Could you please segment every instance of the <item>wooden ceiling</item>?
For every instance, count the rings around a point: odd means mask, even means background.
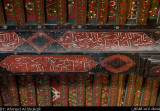
[[[52,25],[53,24],[91,24],[96,25],[100,24],[117,25],[123,25],[127,24],[136,25],[159,24],[160,26],[160,9],[159,11],[160,0],[0,0],[0,25],[31,25],[40,24],[38,25],[48,24]]]

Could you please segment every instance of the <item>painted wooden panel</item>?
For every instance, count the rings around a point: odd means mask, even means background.
[[[127,17],[128,13],[128,7],[129,1],[127,0],[119,0],[118,3],[118,7],[117,11],[118,9],[117,18],[117,25],[124,25],[126,22]]]
[[[125,50],[145,50],[145,46],[146,48],[149,46],[150,46],[155,43],[155,41],[147,36],[146,34],[138,32],[68,32],[56,40],[58,43],[68,50],[94,50],[107,51],[118,50],[116,51]]]
[[[139,7],[139,11],[137,21],[137,25],[146,25],[147,23],[148,16],[151,2],[149,1],[151,0],[141,0],[140,3]]]
[[[1,66],[12,72],[85,72],[91,69],[92,68],[96,65],[97,65],[97,62],[96,62],[89,57],[85,55],[49,55],[11,55],[3,61],[1,62]]]
[[[4,14],[3,5],[1,0],[0,2],[0,24],[3,25],[5,24],[5,19],[4,16],[5,18]]]
[[[78,14],[77,19],[77,24],[85,24],[86,23],[87,13],[87,0],[78,0],[77,7],[77,16]]]
[[[35,18],[36,16],[35,20],[36,18],[36,23],[39,24],[44,24],[45,22],[45,18],[44,5],[44,0],[34,0],[35,6],[34,5],[35,9]]]
[[[128,15],[128,19],[136,19],[138,8],[138,6],[139,0],[130,0],[129,2]]]
[[[57,24],[65,24],[67,20],[67,10],[66,12],[67,7],[66,0],[58,0],[56,1],[57,5]]]
[[[24,0],[13,0],[14,9],[15,13],[14,11],[15,17],[16,25],[24,25],[25,23],[25,17],[24,6],[24,2],[23,4]]]
[[[108,8],[109,1],[107,0],[98,0],[98,7],[97,18],[98,16],[97,20],[97,24],[106,24],[107,20]]]

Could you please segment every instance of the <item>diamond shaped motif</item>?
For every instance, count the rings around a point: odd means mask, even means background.
[[[101,65],[105,67],[105,68],[111,72],[116,73],[122,72],[127,70],[136,64],[135,63],[135,62],[128,57],[123,55],[115,55],[108,57],[108,58],[101,62]]]
[[[24,43],[24,40],[15,33],[13,32],[0,32],[0,51],[13,51],[15,49],[20,45]]]
[[[37,32],[34,36],[33,36],[26,41],[31,44],[33,46],[39,51],[42,51],[45,47],[55,41],[53,40],[55,39],[53,39],[47,35],[42,31]]]

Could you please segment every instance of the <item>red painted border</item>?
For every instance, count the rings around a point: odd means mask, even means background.
[[[86,23],[87,9],[87,0],[78,0],[77,14],[78,15],[77,18],[77,24],[85,24]]]

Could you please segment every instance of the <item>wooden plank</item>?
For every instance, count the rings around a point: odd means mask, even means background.
[[[108,102],[109,94],[109,83],[110,85],[109,75],[107,74],[102,74],[102,86],[101,91],[102,89],[101,94],[102,92],[101,97],[101,106],[107,106],[109,101]]]
[[[35,15],[36,23],[41,25],[44,24],[45,24],[45,17],[44,4],[44,0],[34,0],[35,6]]]
[[[25,76],[18,76],[18,82],[19,90],[20,100],[21,106],[29,106],[28,101],[27,87],[26,80]]]
[[[1,93],[3,106],[12,106],[12,104],[10,94],[8,83],[7,76],[4,76],[0,78],[0,91]]]
[[[25,8],[26,14],[25,12],[26,16],[26,20],[28,24],[29,23],[35,24],[36,22],[35,8],[35,4],[34,1],[36,0],[25,0]]]
[[[159,8],[159,4],[160,0],[151,0],[151,7],[149,11],[149,19],[157,19]]]
[[[85,104],[85,75],[81,74],[78,74],[77,81],[77,106],[84,106]]]
[[[96,23],[97,15],[98,4],[98,0],[87,0],[87,23],[91,24],[95,24]]]
[[[77,97],[76,98],[77,94],[76,90],[77,84],[77,75],[71,74],[72,75],[68,75],[68,88],[69,92],[68,90],[69,96],[69,106],[77,106],[77,99],[76,101]]]
[[[60,85],[59,83],[60,87],[59,85],[60,89],[60,102],[61,106],[68,106],[68,96],[69,92],[68,91],[68,79],[66,74],[61,74],[60,77]]]
[[[133,74],[129,75],[127,90],[127,93],[125,102],[125,106],[132,106],[133,105],[134,97],[135,86],[136,80],[136,75],[134,74]]]
[[[94,75],[94,79],[93,92],[93,106],[100,106],[101,102],[100,100],[101,98],[101,94],[102,80],[102,75],[100,74],[96,74]]]
[[[142,102],[141,105],[144,106],[149,106],[150,103],[151,93],[153,82],[153,80],[148,80],[148,78],[145,82],[144,90],[142,98]]]
[[[52,102],[53,106],[60,106],[60,93],[59,84],[60,80],[59,77],[61,76],[57,75],[53,75],[55,76],[51,76],[51,84],[52,98]]]
[[[47,21],[50,20],[56,20],[57,10],[56,9],[57,5],[56,2],[57,4],[56,0],[45,0],[46,8],[45,6],[46,17]]]
[[[122,96],[126,96],[122,93],[124,93],[123,89],[124,91],[124,84],[125,80],[124,82],[125,76],[126,75],[121,74],[120,76],[119,74],[119,78],[118,82],[119,80],[118,85],[118,93],[117,102],[117,106],[123,106],[121,105],[123,101],[124,102],[122,98],[124,97]]]
[[[37,98],[37,102],[38,106],[52,106],[51,101],[51,94],[50,83],[50,79],[48,75],[43,76],[41,75],[37,76],[36,76],[35,80],[36,90]]]
[[[3,7],[2,0],[0,0],[0,25],[5,25],[5,20]]]
[[[138,6],[139,0],[129,0],[129,4],[128,13],[128,19],[136,19],[138,8]]]
[[[140,2],[138,16],[137,21],[137,25],[146,25],[147,24],[148,14],[150,7],[150,2],[151,4],[150,0],[141,0]]]
[[[56,1],[57,5],[57,24],[65,24],[67,20],[67,10],[66,12],[67,7],[66,0],[58,0]]]
[[[139,76],[138,75],[136,79],[135,92],[134,101],[133,106],[139,106],[140,105],[141,97],[142,89],[143,77]]]
[[[111,78],[110,90],[109,95],[109,102],[108,106],[116,106],[117,104],[118,88],[118,83],[119,75],[112,75]]]
[[[36,98],[35,87],[33,77],[32,75],[26,75],[25,77],[27,85],[27,89],[28,101],[28,105],[31,106],[36,106],[37,105],[36,102]]]
[[[13,24],[13,20],[15,20],[14,13],[14,11],[13,0],[3,0],[4,8],[6,19],[6,23],[12,24]],[[12,23],[11,22],[12,20]]]
[[[85,95],[85,106],[92,106],[93,96],[92,92],[93,94],[93,75],[86,74],[85,79],[85,88],[86,86],[85,90],[86,88]]]
[[[87,0],[78,0],[77,9],[77,16],[78,14],[77,19],[77,24],[86,24],[87,12]]]
[[[77,17],[77,0],[68,0],[68,20],[71,19],[72,21],[76,19]]]
[[[119,105],[118,102],[117,100],[117,106],[124,106],[125,102],[126,97],[125,99],[126,95],[127,83],[127,75],[123,75],[122,86],[121,90],[119,90],[120,95],[119,93],[120,96],[119,99],[120,97],[119,101]],[[121,80],[121,79],[120,78],[120,80]]]
[[[158,91],[159,86],[160,82],[159,80],[154,80],[153,83],[151,95],[151,98],[149,106],[155,106],[156,104],[157,97]]]
[[[16,80],[15,76],[7,76],[7,78],[9,89],[11,101],[11,106],[20,106],[19,98],[18,91],[17,87]]]
[[[24,0],[13,0],[14,12],[15,19],[16,25],[24,25],[25,23],[25,17],[24,6],[23,2],[24,4]]]
[[[97,16],[98,16],[97,20],[97,24],[106,24],[107,20],[108,8],[109,0],[98,0],[98,11]]]
[[[109,0],[108,13],[108,19],[115,19],[116,18],[117,6],[117,0]]]
[[[127,17],[128,13],[128,0],[119,0],[118,2],[118,6],[117,11],[118,9],[117,14],[116,21],[117,23],[115,24],[120,25],[124,25],[126,22]]]

